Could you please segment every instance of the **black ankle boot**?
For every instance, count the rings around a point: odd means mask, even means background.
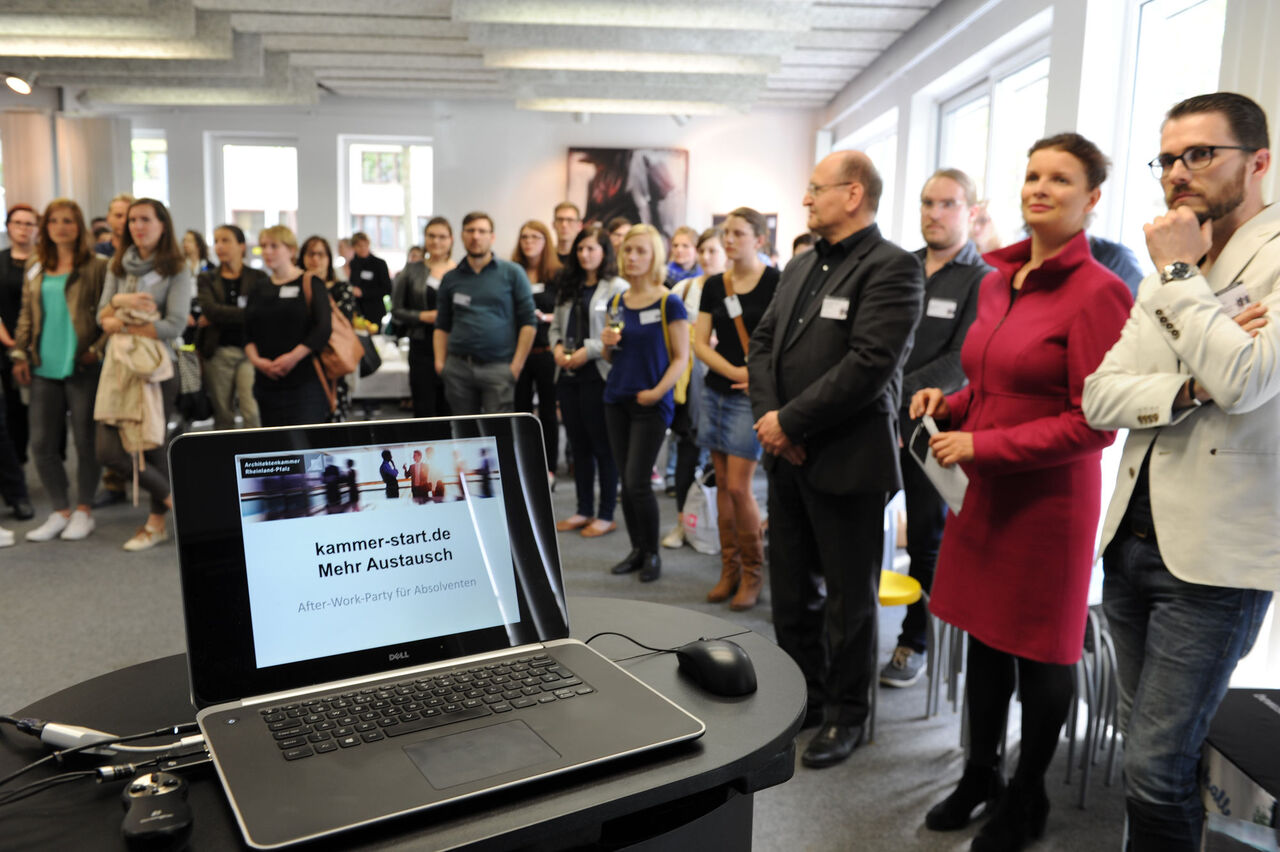
[[[1014,778],[992,817],[980,830],[971,847],[971,852],[1016,852],[1043,835],[1049,809],[1049,803],[1042,779],[1033,786]]]
[[[1004,780],[997,768],[967,763],[962,778],[954,791],[946,798],[930,809],[926,816],[925,824],[929,829],[937,831],[950,831],[962,828],[970,822],[975,808],[985,803],[989,812],[1006,790]]]
[[[633,572],[640,569],[644,556],[640,550],[633,548],[626,557],[611,568],[611,573],[615,575],[621,575]]]
[[[657,552],[643,554],[641,558],[639,580],[642,582],[651,582],[659,579],[661,572],[661,560]]]

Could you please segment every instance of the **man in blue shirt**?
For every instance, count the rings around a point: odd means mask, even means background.
[[[514,386],[531,348],[537,326],[531,287],[523,270],[517,264],[494,257],[492,250],[494,236],[492,219],[483,212],[471,212],[462,219],[462,241],[467,254],[465,261],[445,275],[438,291],[438,310],[433,339],[435,366],[444,383],[446,397],[454,415],[514,411]]]

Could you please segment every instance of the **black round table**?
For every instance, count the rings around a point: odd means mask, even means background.
[[[805,684],[797,667],[774,643],[732,622],[694,611],[645,602],[583,597],[568,599],[574,638],[585,639],[600,631],[616,630],[654,647],[673,647],[698,638],[732,638],[751,655],[760,684],[757,693],[735,699],[707,694],[677,672],[675,655],[651,653],[615,636],[600,636],[591,646],[705,722],[707,732],[696,741],[406,817],[302,847],[307,849],[538,850],[750,849],[753,792],[788,780],[794,772],[794,741],[805,707]],[[13,714],[82,725],[123,735],[193,720],[184,654],[142,663],[92,679],[43,699]],[[123,782],[97,784],[84,780],[53,789],[0,809],[0,849],[126,849],[120,830],[123,812],[119,797]],[[207,766],[186,773],[195,824],[190,850],[245,848],[215,773]],[[47,753],[40,742],[7,726],[0,729],[0,777]],[[42,766],[7,787],[54,774]]]

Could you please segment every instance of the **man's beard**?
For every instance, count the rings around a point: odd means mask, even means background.
[[[1245,199],[1245,177],[1247,164],[1243,164],[1235,179],[1222,188],[1221,193],[1212,198],[1206,191],[1202,196],[1206,204],[1206,209],[1202,211],[1195,211],[1200,224],[1210,221],[1217,221],[1226,217],[1239,207]]]
[[[475,251],[470,249],[467,250],[467,255],[472,258],[479,259],[485,257],[490,251],[489,247],[479,251]]]

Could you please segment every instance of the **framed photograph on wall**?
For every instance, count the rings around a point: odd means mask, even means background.
[[[615,217],[624,217],[633,224],[650,224],[657,228],[669,242],[674,230],[685,222],[688,173],[688,152],[682,149],[660,148],[569,148],[568,153],[567,198],[582,209],[584,223],[595,221],[606,224]]]

